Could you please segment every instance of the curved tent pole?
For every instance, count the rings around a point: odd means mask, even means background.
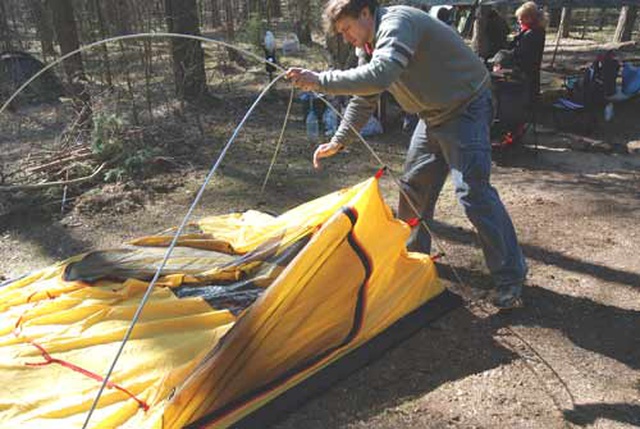
[[[201,36],[187,34],[162,32],[152,33],[138,33],[126,35],[116,36],[91,43],[64,55],[47,65],[32,76],[13,93],[4,103],[0,108],[0,114],[2,114],[13,100],[30,84],[39,77],[53,67],[59,64],[71,56],[81,53],[94,47],[103,45],[111,42],[125,40],[147,37],[152,38],[180,38],[212,43],[232,49],[247,55],[263,63],[268,63],[283,72],[286,70],[279,65],[267,61],[267,60],[251,52],[235,46],[226,42]]]

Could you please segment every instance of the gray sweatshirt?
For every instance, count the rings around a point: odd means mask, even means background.
[[[489,84],[489,74],[481,59],[466,45],[464,41],[453,29],[418,9],[406,6],[378,7],[375,13],[376,24],[372,56],[367,55],[363,49],[355,49],[359,59],[359,67],[347,70],[328,71],[320,73],[321,92],[336,95],[354,95],[348,105],[344,120],[331,141],[347,144],[356,136],[350,132],[349,124],[359,131],[366,123],[382,92],[388,90],[407,113],[416,113],[431,126],[437,126],[452,118]]]

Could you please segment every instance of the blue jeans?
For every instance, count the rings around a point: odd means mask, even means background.
[[[456,195],[468,218],[477,230],[487,266],[499,291],[519,294],[527,272],[527,267],[511,220],[495,188],[490,184],[491,152],[489,129],[493,114],[493,110],[490,89],[483,92],[455,117],[441,125],[427,129],[425,121],[421,119],[414,132],[407,155],[401,182],[404,190],[417,210],[420,217],[428,223],[433,219],[436,203],[447,176],[450,171]],[[431,248],[431,238],[423,226],[417,226],[413,230],[407,244],[408,250],[429,253]],[[405,197],[401,193],[397,215],[405,220],[417,217]]]

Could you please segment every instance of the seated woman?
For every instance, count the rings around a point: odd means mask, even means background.
[[[528,1],[522,5],[516,10],[515,15],[518,20],[521,30],[515,37],[511,44],[514,56],[514,61],[526,79],[529,86],[530,96],[532,101],[537,97],[540,91],[540,71],[545,42],[546,32],[546,17],[544,12],[538,9],[536,3],[532,1]]]

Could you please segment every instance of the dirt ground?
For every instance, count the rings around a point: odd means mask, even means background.
[[[614,150],[606,153],[575,149],[570,136],[559,134],[548,120],[539,127],[538,150],[532,149],[533,135],[527,135],[527,149],[502,158],[493,169],[493,182],[512,216],[531,271],[524,294],[526,307],[508,314],[488,315],[475,305],[463,306],[427,326],[371,364],[347,378],[283,419],[276,428],[485,428],[502,427],[535,428],[586,427],[613,428],[640,427],[640,157]],[[60,215],[59,205],[40,206],[29,196],[12,196],[24,202],[0,218],[0,275],[11,278],[83,251],[117,245],[127,239],[156,232],[180,222],[224,140],[204,139],[198,157],[209,160],[171,169],[141,182],[102,186],[98,195],[75,195],[73,206]],[[259,109],[227,156],[193,217],[255,208],[278,213],[310,199],[370,177],[378,168],[364,148],[357,146],[327,162],[321,171],[314,171],[310,161],[312,146],[304,137],[301,108],[294,109],[288,134],[266,191],[260,191],[290,94],[285,83]],[[477,300],[492,286],[472,228],[454,198],[449,182],[439,200],[435,230],[447,253],[440,266],[443,281],[454,290],[461,290],[450,271],[454,266],[470,289],[464,291],[466,299]],[[614,123],[601,128],[595,138],[616,143],[640,139],[640,98],[617,107]],[[395,130],[371,141],[373,147],[394,171],[400,171],[409,137]],[[387,202],[394,207],[398,198],[393,183],[388,179],[381,181]],[[247,103],[247,99],[227,100],[232,112]]]

